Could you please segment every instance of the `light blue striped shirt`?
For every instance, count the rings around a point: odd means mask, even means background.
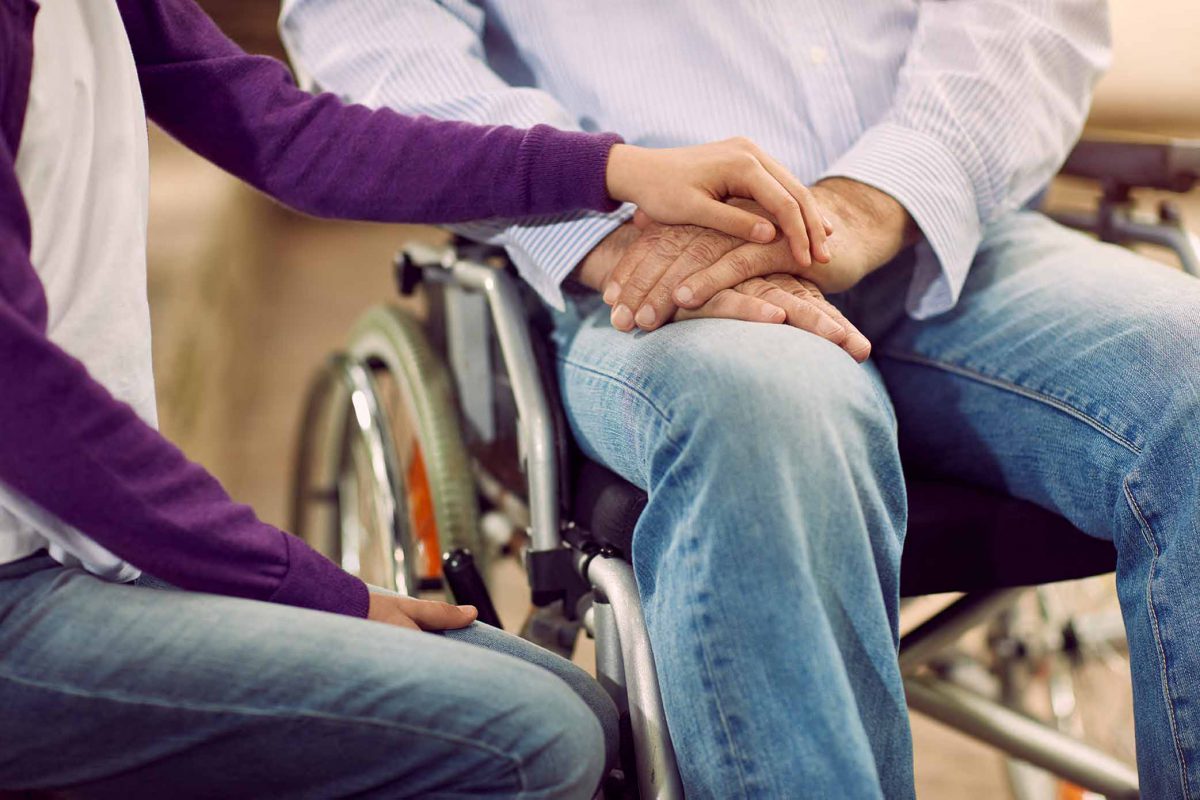
[[[284,0],[281,33],[298,69],[324,88],[369,105],[468,121],[617,131],[632,143],[653,146],[681,145],[745,134],[808,182],[837,174],[884,190],[903,204],[924,234],[906,307],[917,318],[939,313],[954,306],[986,225],[1028,202],[1055,174],[1083,126],[1094,82],[1108,62],[1110,49],[1106,0],[490,0]],[[467,236],[506,246],[523,277],[555,307],[561,307],[560,282],[596,244],[629,217],[629,208],[611,214],[583,213],[518,221],[494,220],[460,228]]]

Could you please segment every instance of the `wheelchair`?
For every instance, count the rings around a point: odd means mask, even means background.
[[[522,634],[569,657],[580,629],[595,639],[597,678],[615,700],[622,719],[621,759],[603,786],[606,797],[677,798],[683,795],[629,556],[634,527],[646,502],[645,493],[577,452],[562,413],[548,345],[546,313],[515,278],[501,251],[460,240],[444,247],[408,246],[394,263],[399,292],[425,300],[425,320],[387,304],[366,311],[342,350],[325,362],[312,383],[301,422],[292,491],[291,530],[365,581],[404,592],[447,590],[457,602],[475,604],[484,623],[500,624],[481,574],[499,546],[522,553],[534,607]],[[902,597],[959,592],[961,596],[902,637],[899,659],[910,707],[1067,783],[1082,797],[1084,790],[1112,798],[1138,797],[1137,775],[1130,766],[1029,715],[1014,691],[983,691],[962,678],[949,653],[967,630],[989,623],[994,661],[989,671],[1003,680],[1030,651],[1009,626],[1018,600],[1043,584],[1112,573],[1116,558],[1112,544],[1086,536],[1065,520],[1028,502],[914,472],[907,476],[910,519],[901,572]],[[1104,194],[1095,212],[1058,214],[1059,221],[1117,243],[1150,242],[1170,248],[1186,270],[1200,277],[1200,247],[1168,201],[1150,219],[1134,210],[1130,192],[1141,187],[1187,192],[1200,180],[1200,142],[1092,137],[1078,144],[1063,173],[1100,181]],[[1066,627],[1052,649],[1060,657],[1080,644],[1081,634]],[[1033,797],[1014,771],[1012,785],[1018,797]]]

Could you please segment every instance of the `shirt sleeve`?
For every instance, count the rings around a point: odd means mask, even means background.
[[[47,312],[44,290],[30,261],[30,224],[8,143],[0,136],[0,388],[0,483],[44,512],[74,528],[124,560],[179,587],[365,617],[370,603],[367,587],[300,540],[258,520],[248,507],[233,502],[214,478],[184,455],[91,377],[84,366],[48,339],[45,332]]]
[[[825,172],[826,176],[844,176],[876,187],[894,197],[909,211],[924,236],[907,302],[909,313],[920,319],[946,311],[956,303],[987,224],[1025,204],[1048,183],[1064,161],[1084,125],[1094,83],[1107,65],[1111,51],[1105,0],[921,0],[915,37],[902,69],[895,99],[889,111]]]
[[[579,120],[547,93],[535,88],[508,85],[486,62],[483,43],[484,11],[463,0],[285,0],[281,20],[281,35],[297,68],[321,88],[369,106],[485,124],[532,125],[545,123],[564,130],[579,129]],[[455,226],[455,231],[474,239],[505,247],[522,277],[553,307],[563,308],[560,283],[599,242],[632,216],[632,205],[606,213],[584,212],[548,215],[526,220],[498,220]]]
[[[191,149],[284,203],[315,215],[395,222],[451,222],[497,216],[536,215],[578,208],[615,209],[604,184],[608,157],[617,135],[559,131],[544,124],[527,130],[407,117],[391,110],[344,104],[331,94],[315,96],[298,89],[286,67],[275,59],[247,54],[225,36],[192,0],[117,0],[133,50],[148,116]]]

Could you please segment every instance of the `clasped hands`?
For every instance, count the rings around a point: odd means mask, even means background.
[[[834,342],[860,363],[868,357],[872,345],[824,296],[851,288],[866,275],[889,261],[916,236],[912,220],[898,202],[879,190],[849,179],[836,178],[793,190],[795,201],[806,222],[800,242],[794,234],[766,244],[749,242],[711,229],[688,225],[663,225],[640,213],[633,222],[616,231],[590,253],[574,274],[579,281],[603,293],[615,329],[651,331],[672,321],[708,317],[791,325]],[[765,210],[744,201],[730,201],[765,216]]]

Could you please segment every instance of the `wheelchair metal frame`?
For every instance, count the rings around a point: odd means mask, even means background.
[[[488,474],[476,475],[478,485],[515,524],[527,525],[530,542],[525,559],[535,603],[542,606],[557,596],[573,599],[563,586],[571,580],[591,589],[594,601],[583,623],[595,637],[597,677],[629,715],[637,789],[641,798],[681,798],[683,792],[660,695],[658,679],[631,563],[606,547],[578,544],[578,538],[563,536],[572,523],[563,519],[560,491],[561,455],[549,393],[539,370],[525,307],[514,279],[506,270],[487,264],[487,251],[472,247],[465,258],[452,246],[412,245],[402,253],[409,267],[420,271],[420,279],[442,287],[448,357],[466,416],[475,416],[482,429],[492,432],[490,365],[478,346],[493,330],[515,402],[519,458],[526,483],[526,497],[513,497]],[[1005,753],[1110,798],[1138,798],[1137,774],[1128,765],[928,668],[968,630],[1005,612],[1029,587],[966,594],[902,637],[898,658],[910,707]],[[1138,217],[1129,201],[1127,185],[1109,187],[1096,214],[1054,214],[1060,222],[1096,233],[1102,240],[1115,242],[1146,241],[1173,249],[1187,272],[1200,276],[1200,246],[1169,204],[1162,204],[1156,219]],[[385,437],[386,421],[371,397],[370,377],[349,358],[330,362],[331,378],[349,386],[358,428],[368,443]],[[385,480],[393,482],[389,467],[384,458]],[[403,565],[406,583],[415,580]]]
[[[526,562],[570,554],[574,568],[597,595],[589,623],[596,639],[598,679],[617,694],[618,707],[628,703],[640,795],[644,798],[677,798],[683,795],[659,691],[657,676],[631,564],[610,553],[577,551],[564,540],[560,501],[558,452],[554,423],[542,377],[537,368],[524,307],[513,277],[504,270],[473,260],[460,258],[453,247],[411,246],[405,252],[410,263],[422,269],[424,279],[434,281],[453,291],[475,292],[485,297],[516,402],[520,455],[528,482],[527,513],[531,543]],[[1027,588],[966,594],[902,638],[899,660],[910,707],[1013,756],[1111,798],[1138,798],[1137,774],[1129,766],[1061,732],[923,668],[970,629],[1010,607]],[[536,591],[538,576],[531,569],[530,580]]]
[[[519,452],[528,484],[527,506],[531,544],[526,556],[527,563],[546,558],[559,562],[564,556],[602,601],[594,604],[590,622],[597,644],[597,671],[600,681],[618,694],[617,705],[629,708],[639,792],[642,798],[683,798],[683,793],[663,709],[653,657],[631,564],[604,550],[589,552],[577,551],[564,541],[559,490],[559,461],[554,421],[536,359],[524,308],[513,280],[505,271],[476,261],[459,259],[454,249],[414,245],[405,250],[409,263],[423,270],[423,278],[442,284],[448,290],[478,293],[486,299],[496,337],[510,380],[516,406]]]

